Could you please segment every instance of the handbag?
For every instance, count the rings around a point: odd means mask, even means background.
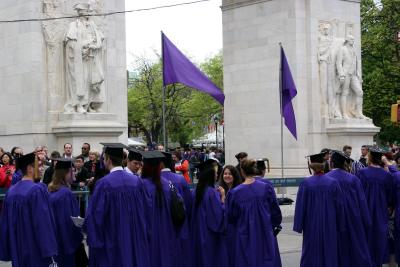
[[[175,227],[181,227],[185,221],[186,217],[186,213],[184,203],[182,199],[178,195],[176,189],[172,183],[173,182],[169,181],[169,185],[171,194],[171,201],[170,205],[172,221]]]

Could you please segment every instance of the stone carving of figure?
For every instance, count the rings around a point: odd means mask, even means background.
[[[73,112],[81,113],[92,112],[99,112],[104,101],[104,85],[103,54],[104,46],[103,44],[104,36],[88,15],[92,12],[90,5],[86,3],[78,3],[74,7],[80,17],[69,25],[65,38],[65,48],[66,92],[67,100],[63,110],[68,113]]]
[[[332,46],[333,38],[331,32],[331,25],[327,22],[322,22],[320,25],[319,43],[318,52],[319,69],[321,90],[323,101],[328,104],[328,112],[330,117],[332,117],[332,113],[335,105],[334,101],[335,99],[335,95],[332,84],[334,73],[332,65],[333,61],[332,56]]]
[[[362,113],[363,95],[361,81],[361,71],[360,66],[354,47],[354,37],[350,35],[347,36],[343,45],[338,52],[336,59],[336,68],[338,77],[340,81],[340,87],[337,93],[340,116],[336,117],[346,119],[350,118],[367,119]]]

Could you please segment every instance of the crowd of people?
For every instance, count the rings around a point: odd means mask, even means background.
[[[9,153],[2,151],[1,185],[8,189],[0,213],[0,260],[13,262],[13,266],[119,266],[236,266],[241,267],[282,266],[277,236],[281,230],[282,215],[272,183],[264,177],[269,167],[267,159],[251,160],[246,152],[236,154],[238,165],[222,165],[223,157],[216,151],[206,153],[195,149],[166,152],[157,150],[141,151],[116,143],[105,143],[101,154],[91,150],[90,144],[84,143],[78,156],[73,157],[73,145],[66,143],[62,154],[54,150],[49,157],[47,147],[37,147],[34,152],[24,155],[21,148],[15,148]],[[309,156],[308,164],[312,175],[301,183],[297,196],[293,230],[303,234],[301,266],[380,266],[393,263],[400,258],[400,194],[399,150],[396,146],[386,151],[376,147],[363,146],[361,159],[351,160],[351,146],[345,146],[342,151],[323,149],[320,153]],[[87,210],[81,207],[71,191],[87,188],[91,191]],[[85,236],[89,252],[87,256],[83,241]],[[189,186],[195,179],[197,183],[193,191]]]

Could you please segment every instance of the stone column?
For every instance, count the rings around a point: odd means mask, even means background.
[[[361,144],[372,144],[372,136],[380,130],[368,120],[335,121],[329,118],[326,105],[326,94],[322,91],[319,72],[319,48],[320,24],[328,22],[332,24],[332,31],[337,39],[342,38],[350,31],[354,37],[357,54],[360,58],[360,0],[308,0],[304,1],[288,0],[224,0],[222,5],[223,19],[223,40],[225,104],[225,116],[226,154],[227,162],[233,163],[235,153],[246,150],[251,158],[266,157],[270,159],[272,168],[280,168],[280,124],[279,89],[279,42],[284,47],[297,88],[298,93],[293,102],[296,115],[298,140],[295,140],[284,125],[284,164],[286,176],[301,176],[308,173],[305,155],[319,152],[324,147],[339,149],[346,144],[354,146],[353,151],[357,153]],[[280,169],[273,169],[272,175],[276,177],[280,175]]]

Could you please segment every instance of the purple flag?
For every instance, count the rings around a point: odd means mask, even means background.
[[[176,83],[180,83],[208,94],[218,101],[223,106],[225,97],[222,91],[203,73],[199,69],[168,39],[164,33],[162,33],[162,46],[163,68],[163,86]]]
[[[281,47],[281,60],[280,81],[281,105],[281,113],[285,121],[285,124],[296,140],[297,140],[296,122],[295,115],[292,103],[292,99],[297,95],[297,90],[293,78],[291,74],[290,68],[288,63],[282,45]]]

